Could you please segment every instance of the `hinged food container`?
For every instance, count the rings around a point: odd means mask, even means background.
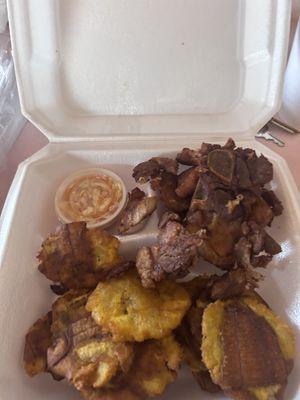
[[[267,277],[261,288],[264,297],[276,312],[286,317],[295,328],[299,345],[300,313],[300,216],[299,197],[295,184],[284,160],[254,139],[254,133],[266,123],[279,108],[289,29],[290,0],[127,0],[8,0],[9,16],[14,58],[23,114],[45,134],[51,143],[20,165],[11,188],[1,217],[0,242],[0,400],[79,399],[79,395],[66,384],[53,382],[47,375],[29,379],[22,368],[22,355],[25,331],[48,308],[52,297],[45,279],[37,270],[36,254],[43,239],[58,223],[54,208],[54,196],[59,183],[70,173],[78,169],[97,165],[113,170],[122,177],[129,189],[135,186],[130,172],[135,164],[154,155],[173,154],[184,146],[197,147],[202,141],[224,142],[229,135],[240,145],[251,147],[267,156],[274,163],[275,177],[272,186],[284,204],[285,212],[272,224],[271,233],[283,248],[283,252],[275,258],[266,273]],[[179,380],[168,389],[163,400],[211,399],[216,397],[200,391],[190,375],[184,371]],[[139,246],[155,239],[156,218],[154,215],[143,231],[126,237],[122,242],[123,252],[132,255]],[[286,394],[286,399],[300,399],[300,359],[298,355]]]

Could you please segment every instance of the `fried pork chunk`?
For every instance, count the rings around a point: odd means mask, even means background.
[[[123,212],[122,212],[120,221],[118,227],[118,233],[123,234],[129,233],[131,229],[135,227],[141,222],[150,216],[156,208],[157,204],[157,200],[156,197],[146,197],[145,193],[139,189],[135,188],[130,192],[128,202]]]
[[[68,289],[87,288],[92,288],[96,286],[98,281],[113,273],[114,269],[119,269],[122,261],[118,253],[119,243],[118,239],[99,228],[87,229],[85,222],[76,222],[68,224],[62,225],[56,233],[51,235],[43,242],[41,251],[38,256],[39,262],[39,271],[45,275],[51,281],[60,283],[64,287]]]
[[[86,390],[81,393],[86,400],[133,400],[144,399],[161,395],[165,390],[168,384],[172,383],[176,378],[183,356],[181,348],[172,336],[168,336],[158,340],[151,340],[136,344],[135,349],[135,357],[131,369],[121,382],[118,387],[114,388],[95,390]]]
[[[23,357],[24,365],[25,370],[28,375],[32,377],[40,373],[47,371],[47,350],[51,343],[52,336],[51,333],[52,313],[50,312],[38,320],[37,320],[29,330],[25,338],[25,345]]]
[[[185,149],[177,156],[177,160],[185,164],[198,166],[199,177],[186,218],[188,230],[192,232],[199,230],[200,228],[205,229],[207,238],[203,242],[199,249],[201,256],[208,261],[224,269],[232,268],[236,261],[235,246],[241,238],[245,235],[242,228],[242,223],[256,224],[260,229],[270,225],[274,217],[282,213],[282,206],[274,192],[265,189],[264,185],[273,179],[273,166],[263,155],[259,156],[251,149],[236,148],[234,142],[230,139],[223,147],[204,143],[200,149],[195,151]],[[271,259],[273,254],[268,252],[267,256],[255,261],[252,266],[266,266]],[[258,253],[253,252],[250,256],[253,260]],[[266,250],[262,247],[261,251]]]
[[[104,330],[112,334],[114,341],[135,341],[139,342],[148,339],[159,339],[171,333],[180,323],[183,317],[190,305],[190,299],[188,294],[181,286],[174,282],[166,280],[159,283],[155,289],[144,289],[137,275],[133,272],[128,272],[121,277],[105,282],[100,282],[89,298],[86,306],[87,310],[91,312],[94,319]]]
[[[143,184],[154,178],[156,178],[161,172],[165,172],[173,175],[177,175],[178,165],[177,161],[170,158],[164,157],[154,157],[149,160],[141,163],[134,167],[133,172],[133,176],[137,183]]]
[[[161,281],[164,277],[168,276],[172,278],[178,278],[183,277],[188,274],[189,270],[197,264],[198,258],[198,246],[202,243],[202,239],[200,233],[190,234],[179,222],[172,220],[168,220],[159,231],[157,244],[151,247],[142,247],[138,252],[136,259],[136,267],[142,281],[143,286],[147,288],[155,287],[155,283]]]
[[[110,334],[104,333],[101,327],[95,323],[89,312],[85,308],[88,297],[90,292],[77,290],[68,292],[54,303],[52,310],[53,320],[51,328],[53,337],[52,344],[48,349],[47,358],[48,368],[55,376],[66,379],[79,390],[91,390],[105,387],[109,384],[119,375],[127,373],[131,365],[133,357],[133,349],[131,344],[123,343],[114,343]]]
[[[150,181],[152,189],[158,192],[160,199],[167,209],[176,212],[182,212],[187,210],[189,206],[189,200],[181,198],[186,196],[187,191],[191,191],[183,187],[182,192],[184,191],[184,196],[181,197],[175,192],[178,185],[178,178],[177,174],[178,168],[178,162],[170,158],[156,157],[139,164],[133,169],[133,176],[137,183],[142,184]]]
[[[267,305],[255,297],[249,295],[223,301],[219,300],[208,305],[203,312],[202,327],[202,358],[215,384],[219,385],[226,394],[234,399],[249,400],[269,400],[281,396],[287,383],[287,379],[292,367],[295,353],[295,341],[292,329],[270,310]]]

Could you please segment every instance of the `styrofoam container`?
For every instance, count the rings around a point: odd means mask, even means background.
[[[122,178],[129,191],[136,185],[130,173],[134,165],[155,155],[173,155],[184,146],[198,147],[202,141],[221,142],[231,135],[239,145],[250,147],[265,154],[274,164],[275,176],[272,187],[283,202],[286,211],[275,220],[269,233],[282,244],[283,252],[276,256],[266,272],[267,277],[261,287],[261,292],[268,303],[294,327],[299,347],[300,308],[300,199],[295,184],[284,160],[253,139],[253,135],[279,108],[289,26],[290,0],[129,0],[9,0],[8,5],[14,56],[23,113],[49,138],[50,144],[20,165],[5,204],[0,223],[0,400],[80,399],[79,394],[65,383],[56,383],[46,374],[31,379],[26,376],[22,366],[24,336],[28,328],[37,318],[48,310],[53,299],[48,282],[37,270],[36,254],[44,237],[58,225],[54,207],[54,196],[59,183],[69,174],[78,169],[99,166],[112,170]],[[176,383],[161,397],[165,400],[224,398],[201,391],[185,369]],[[144,230],[122,238],[122,252],[130,258],[141,244],[151,243],[155,240],[157,217],[154,213]],[[300,358],[298,354],[286,393],[286,399],[299,399]]]

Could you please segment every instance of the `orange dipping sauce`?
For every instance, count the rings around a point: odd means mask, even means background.
[[[124,191],[122,183],[118,180],[111,176],[104,174],[100,173],[92,173],[75,177],[69,182],[63,183],[59,190],[60,194],[56,198],[56,206],[58,214],[64,217],[65,222],[70,222],[83,221],[92,223],[106,219],[113,215],[119,208],[124,195]]]

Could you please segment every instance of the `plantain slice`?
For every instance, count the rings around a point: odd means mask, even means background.
[[[172,336],[168,336],[159,340],[152,340],[137,344],[135,358],[133,364],[126,381],[129,387],[136,393],[141,396],[154,397],[163,393],[168,384],[172,383],[177,377],[177,373],[183,358],[183,354],[180,346]]]
[[[130,400],[143,399],[160,395],[164,392],[168,384],[172,383],[177,377],[177,373],[183,358],[183,354],[180,346],[172,336],[168,336],[160,340],[149,340],[135,345],[135,357],[131,369],[117,387],[97,390],[84,390],[82,393],[84,398],[88,400]]]
[[[165,280],[157,284],[156,289],[145,289],[142,285],[136,273],[132,272],[128,272],[121,277],[105,282],[100,282],[89,298],[86,306],[87,310],[91,312],[94,319],[102,328],[111,333],[115,341],[136,341],[138,342],[149,339],[159,339],[171,333],[180,323],[186,312],[190,306],[190,298],[185,289],[178,284],[172,281]]]
[[[110,334],[103,332],[101,327],[97,325],[85,307],[89,295],[88,291],[79,290],[68,292],[54,303],[52,311],[53,317],[52,329],[53,339],[52,345],[48,348],[47,359],[49,370],[56,376],[66,379],[79,390],[85,390],[103,388],[111,384],[111,382],[116,376],[124,374],[128,372],[133,359],[133,349],[132,344],[124,343],[114,343]]]
[[[217,301],[207,306],[203,313],[202,328],[202,358],[213,380],[217,384],[229,395],[234,399],[249,400],[247,399],[267,400],[275,397],[284,390],[292,365],[295,352],[295,341],[292,329],[270,310],[266,304],[260,301],[258,297],[244,296],[240,298],[223,301]]]
[[[49,235],[42,244],[42,247],[38,255],[39,265],[38,270],[50,280],[60,284],[67,289],[90,288],[94,288],[100,280],[104,279],[111,274],[122,265],[122,260],[118,253],[119,245],[119,240],[105,231],[99,228],[87,229],[85,222],[76,222],[68,224],[61,225],[57,232]]]
[[[47,349],[51,343],[51,330],[52,314],[50,311],[49,313],[37,320],[29,330],[25,338],[25,344],[23,357],[24,365],[25,370],[28,375],[32,377],[47,370]]]

